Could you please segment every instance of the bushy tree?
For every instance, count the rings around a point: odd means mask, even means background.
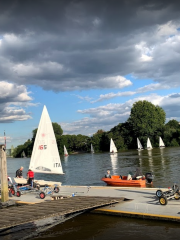
[[[128,122],[130,131],[133,137],[133,142],[132,140],[131,146],[135,147],[136,145],[136,138],[139,137],[144,143],[146,142],[148,137],[149,137],[154,145],[156,142],[156,137],[162,134],[162,130],[164,125],[166,116],[165,112],[161,107],[153,105],[153,104],[147,101],[139,101],[135,103],[134,103],[132,108],[131,111],[130,116],[127,122]]]

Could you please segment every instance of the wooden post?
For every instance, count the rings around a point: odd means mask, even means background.
[[[6,156],[5,147],[4,145],[0,145],[0,164],[1,186],[1,202],[5,202],[9,200],[8,187],[7,171],[7,167]]]

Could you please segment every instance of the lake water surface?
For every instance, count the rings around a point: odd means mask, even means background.
[[[65,174],[60,176],[54,175],[36,174],[36,179],[40,179],[57,181],[61,181],[63,185],[86,185],[90,186],[105,185],[100,179],[103,177],[107,169],[111,169],[111,174],[117,174],[126,175],[130,171],[135,172],[136,167],[140,167],[143,173],[149,172],[153,172],[154,176],[154,180],[153,182],[155,187],[171,187],[175,181],[180,186],[180,148],[166,148],[162,150],[158,149],[154,149],[151,151],[144,150],[140,152],[133,150],[125,151],[121,152],[116,155],[110,155],[109,153],[93,154],[83,154],[71,155],[67,157],[61,157],[62,166]],[[85,240],[111,240],[109,239],[117,240],[121,238],[132,239],[147,239],[145,240],[163,238],[164,240],[169,239],[178,239],[180,235],[180,225],[176,223],[172,223],[157,221],[150,221],[144,220],[101,215],[89,214],[83,214],[56,226],[40,235],[37,239],[57,239],[70,240],[74,239]],[[8,158],[7,163],[9,176],[14,177],[16,170],[21,166],[25,167],[24,168],[23,174],[25,178],[29,165],[30,159],[18,159]]]

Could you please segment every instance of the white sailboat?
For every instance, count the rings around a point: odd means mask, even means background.
[[[40,121],[37,132],[34,145],[32,154],[29,166],[29,169],[36,173],[57,174],[63,174],[59,153],[53,128],[46,106],[44,106]],[[60,186],[62,182],[56,182],[40,180],[35,180],[33,181],[41,185],[51,185],[56,184]],[[14,178],[15,182],[19,184],[27,184],[27,182],[26,178]]]
[[[165,148],[165,145],[161,137],[159,137],[159,148]]]
[[[68,156],[69,155],[67,150],[64,144],[64,156]]]
[[[21,158],[26,158],[25,152],[23,151],[21,155]]]
[[[92,143],[91,146],[91,153],[94,153],[94,149]]]
[[[149,150],[153,149],[149,138],[148,137],[147,144],[147,150]]]
[[[61,174],[63,174],[62,166],[61,163],[59,153],[57,146],[56,140],[52,124],[46,106],[44,106],[37,132],[34,145],[31,159],[29,167],[31,170],[37,173]]]
[[[117,149],[115,145],[113,140],[112,139],[111,137],[110,144],[110,153],[112,154],[117,153]]]
[[[143,150],[142,144],[141,143],[139,139],[137,137],[137,141],[138,149],[136,150],[140,151]]]

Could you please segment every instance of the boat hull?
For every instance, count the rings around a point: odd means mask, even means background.
[[[129,187],[146,187],[146,180],[145,178],[137,180],[127,180],[127,176],[122,176],[122,180],[119,175],[113,175],[115,176],[111,176],[111,178],[102,178],[101,180],[105,182],[108,186],[112,186]]]

